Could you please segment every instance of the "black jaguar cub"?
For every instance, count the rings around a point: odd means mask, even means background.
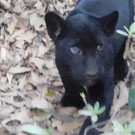
[[[48,12],[45,17],[47,28],[48,33],[51,38],[54,42],[56,47],[56,64],[60,74],[63,83],[65,88],[65,93],[61,101],[63,106],[74,106],[78,108],[83,108],[84,104],[80,96],[80,92],[85,92],[89,103],[94,104],[97,100],[102,105],[106,106],[106,112],[99,117],[98,122],[105,120],[109,117],[109,113],[112,103],[114,92],[114,86],[115,82],[123,79],[126,75],[127,71],[127,67],[126,63],[123,59],[123,54],[125,43],[126,38],[116,33],[116,29],[120,29],[123,30],[123,26],[129,27],[129,26],[133,21],[133,13],[134,15],[133,6],[133,0],[79,0],[76,7],[68,16],[65,20],[56,14],[52,12]],[[83,135],[85,130],[87,126],[91,125],[90,119],[87,118],[79,135]],[[94,129],[89,131],[88,131],[87,135],[97,135],[100,133]],[[84,86],[87,87],[87,92],[85,91]]]

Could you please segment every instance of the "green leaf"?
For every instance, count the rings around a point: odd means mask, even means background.
[[[100,104],[98,103],[100,102],[96,102],[94,106],[94,110],[95,114],[97,114],[99,109]]]
[[[129,29],[125,26],[124,27],[124,28],[128,34],[130,33]]]
[[[83,91],[81,94],[80,92],[80,96],[81,96],[83,100],[87,97],[86,96]]]
[[[134,121],[130,123],[129,128],[128,128],[130,132],[134,132],[133,131],[135,132],[135,121]]]
[[[37,126],[31,125],[25,125],[23,126],[22,127],[22,131],[25,132],[32,134],[39,135],[50,135],[50,132],[47,131]]]
[[[50,135],[52,134],[52,129],[51,128],[47,128],[49,129],[47,130],[49,134]]]
[[[97,122],[98,118],[97,115],[93,115],[92,117],[91,115],[91,119],[94,123]]]
[[[41,116],[45,116],[47,114],[44,110],[35,108],[31,110],[35,112],[33,113],[36,113],[36,115]]]
[[[128,37],[128,34],[125,32],[121,30],[116,30],[117,33]]]
[[[49,120],[50,119],[52,115],[50,114],[46,114],[45,117],[46,120]]]
[[[132,86],[130,89],[129,94],[129,98],[128,103],[129,101],[129,106],[132,112],[135,113],[135,86]]]
[[[132,34],[132,37],[135,38],[135,34]]]
[[[94,113],[88,110],[79,110],[79,114],[86,116],[92,116],[93,114]]]
[[[135,33],[135,22],[131,24],[129,30],[131,34]]]
[[[120,132],[124,133],[125,131],[125,130],[122,124],[116,121],[114,121],[112,122],[114,127],[113,128],[114,132]]]
[[[31,110],[35,112],[33,113],[36,113],[37,116],[42,117],[44,117],[47,121],[51,116],[51,114],[47,112],[43,111],[45,110],[35,108]]]
[[[88,110],[92,112],[94,112],[94,110],[92,106],[93,105],[88,104],[87,107],[88,105]]]
[[[97,115],[102,114],[106,109],[104,105],[103,107],[99,108],[98,113],[97,111]]]
[[[125,131],[125,135],[131,135],[127,124],[125,124],[124,127]]]
[[[45,95],[47,96],[51,96],[49,97],[56,95],[55,92],[48,91]]]

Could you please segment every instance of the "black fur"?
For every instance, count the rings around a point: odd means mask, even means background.
[[[79,94],[84,91],[87,96],[88,102],[93,105],[97,100],[102,105],[106,106],[106,112],[102,114],[99,118],[98,122],[108,119],[110,110],[112,103],[114,92],[114,88],[115,82],[121,80],[126,76],[127,70],[127,65],[123,58],[123,54],[125,45],[126,38],[116,33],[115,30],[119,29],[123,30],[123,26],[129,26],[133,20],[133,1],[131,0],[79,0],[75,10],[73,10],[65,20],[59,16],[52,12],[47,13],[45,17],[48,33],[54,42],[56,47],[56,64],[60,74],[63,83],[65,88],[65,93],[61,101],[63,106],[75,106],[78,108],[83,108],[84,104]],[[87,118],[79,135],[83,135],[85,130],[87,126],[91,125],[90,119]],[[88,132],[87,135],[97,135],[100,133],[94,129]],[[87,92],[86,92],[83,85],[87,86]]]

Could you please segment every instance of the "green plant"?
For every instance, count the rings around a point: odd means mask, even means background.
[[[129,28],[129,30],[125,25],[124,27],[125,31],[120,30],[116,30],[116,32],[120,34],[128,37],[128,39],[126,43],[125,51],[123,55],[123,58],[126,59],[132,59],[130,55],[130,50],[129,52],[130,48],[130,43],[131,39],[135,38],[135,22],[131,24]]]
[[[135,113],[135,86],[133,86],[130,88],[129,95],[129,101],[128,99],[129,106],[131,110],[133,113],[134,115]]]
[[[79,114],[86,116],[90,116],[93,123],[94,121],[94,123],[97,122],[98,118],[98,115],[102,114],[105,110],[105,107],[104,106],[102,107],[101,108],[99,102],[97,102],[94,104],[94,108],[92,105],[88,104],[87,105],[86,98],[86,97],[84,93],[82,93],[80,94],[84,102],[85,102],[87,106],[87,110],[81,110],[80,109]]]
[[[80,92],[80,97],[81,95],[83,101],[87,106],[86,96],[83,91],[81,94]]]
[[[34,125],[23,125],[21,129],[23,130],[21,131],[28,133],[38,135],[51,135],[51,129],[46,129],[46,130]]]
[[[135,38],[135,22],[131,24],[129,28],[129,30],[125,25],[124,28],[126,31],[127,32],[120,30],[116,30],[116,32],[120,34],[128,37],[129,38]]]
[[[113,122],[113,133],[104,133],[100,135],[135,135],[135,121],[131,122],[129,125],[127,124],[122,125],[122,124],[117,121],[113,121],[112,124]]]

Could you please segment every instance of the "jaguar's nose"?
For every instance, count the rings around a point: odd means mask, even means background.
[[[98,73],[98,71],[96,70],[92,70],[94,71],[86,71],[86,73],[90,78],[94,78],[97,77]]]

